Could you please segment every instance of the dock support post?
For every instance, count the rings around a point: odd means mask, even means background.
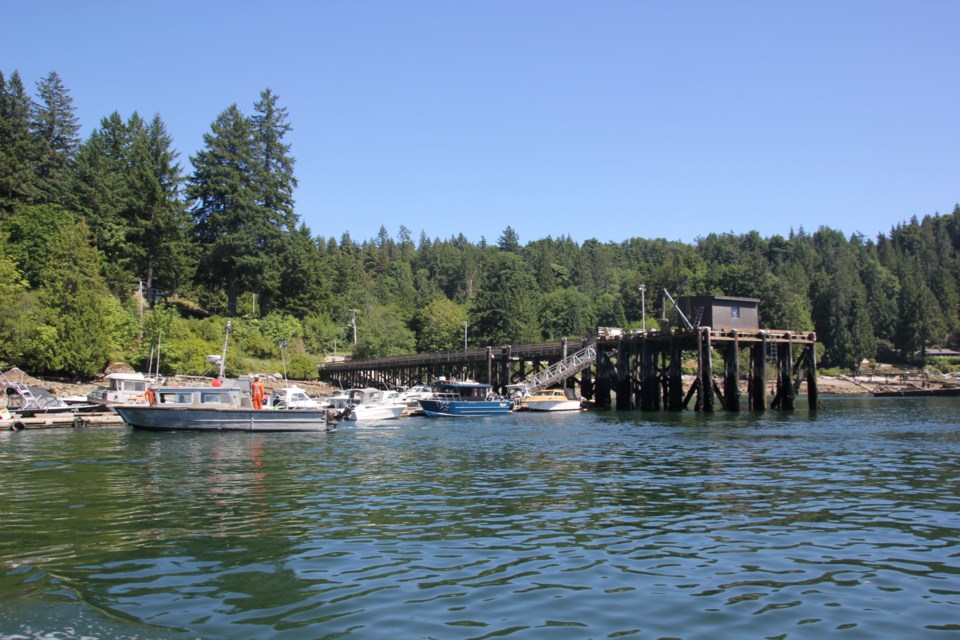
[[[732,332],[733,340],[724,353],[724,389],[723,396],[725,400],[725,404],[724,408],[729,411],[740,411],[741,405],[739,377],[740,379],[740,353],[738,332],[735,330]]]
[[[646,411],[655,410],[659,393],[659,388],[656,373],[656,352],[653,351],[645,336],[643,336],[641,344],[641,389],[640,408]]]
[[[714,395],[712,375],[712,347],[709,327],[702,327],[700,331],[700,336],[698,341],[699,353],[699,383],[697,408],[704,413],[714,413]]]
[[[667,406],[670,411],[682,411],[684,403],[684,394],[682,378],[682,348],[679,342],[675,337],[671,337],[669,348],[670,348],[670,361],[668,369],[667,390]]]
[[[631,410],[633,406],[631,390],[632,386],[630,374],[630,358],[629,349],[622,339],[623,338],[619,338],[617,352],[616,383],[616,410]]]
[[[749,402],[751,410],[761,412],[766,410],[766,358],[767,342],[765,332],[760,331],[760,341],[751,345],[751,374],[749,387]]]
[[[796,392],[793,381],[793,361],[791,336],[788,332],[786,335],[787,342],[783,343],[778,343],[777,348],[778,370],[778,387],[775,401],[778,407],[783,410],[793,410],[795,407],[795,400]]]
[[[817,379],[816,354],[816,349],[815,334],[811,333],[809,337],[811,342],[805,346],[807,353],[806,363],[807,371],[807,386],[808,408],[812,411],[817,409],[819,405]]]
[[[503,356],[503,363],[501,367],[500,379],[497,391],[502,394],[506,392],[506,385],[511,384],[512,352],[512,345],[507,345],[502,348]]]

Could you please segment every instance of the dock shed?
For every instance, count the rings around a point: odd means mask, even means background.
[[[754,330],[759,329],[759,299],[753,298],[722,296],[680,296],[677,301],[677,307],[694,326],[707,326],[718,329]]]

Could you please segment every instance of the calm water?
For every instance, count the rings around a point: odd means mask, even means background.
[[[343,426],[334,434],[154,434],[117,427],[0,433],[0,638],[537,638],[960,638],[960,400],[829,398],[819,413],[711,416],[612,412],[554,416],[531,414],[463,421],[415,418],[366,427]]]

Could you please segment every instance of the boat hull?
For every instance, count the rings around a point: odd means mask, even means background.
[[[578,411],[582,409],[580,400],[554,400],[552,399],[539,401],[533,400],[527,402],[525,406],[531,411]]]
[[[369,407],[362,405],[357,405],[345,418],[345,420],[359,422],[399,418],[406,407],[402,405],[375,407]]]
[[[513,403],[508,400],[474,401],[454,401],[438,399],[420,400],[421,406],[428,417],[461,417],[509,414],[513,408]]]
[[[118,405],[113,407],[128,425],[138,429],[161,431],[237,431],[260,432],[328,431],[327,410],[289,410],[257,410],[241,408],[217,409],[209,408]]]

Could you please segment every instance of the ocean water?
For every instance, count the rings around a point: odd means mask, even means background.
[[[601,412],[550,415],[531,413],[480,419],[409,418],[366,426],[343,425],[332,434],[152,433],[117,427],[0,432],[0,638],[434,638],[438,639],[727,638],[960,638],[960,399],[827,397],[819,411],[726,414]]]

